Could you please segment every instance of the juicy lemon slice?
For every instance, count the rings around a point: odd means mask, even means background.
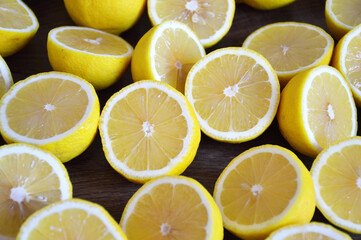
[[[204,47],[211,47],[223,38],[228,32],[231,26],[235,12],[235,0],[175,0],[171,1],[165,0],[148,0],[148,15],[153,25],[157,25],[167,20],[176,20],[186,24],[196,33]]]
[[[119,225],[103,207],[95,203],[79,199],[69,199],[71,200],[59,201],[48,206],[40,210],[34,214],[23,224],[17,237],[17,240],[31,240],[48,239],[98,239],[121,240],[127,240],[127,239]]]
[[[129,65],[133,52],[133,47],[119,36],[113,35],[99,30],[82,27],[59,27],[49,31],[47,47],[49,60],[54,70],[58,71],[71,73],[79,76],[92,83],[96,90],[100,90],[108,87],[116,82],[123,74]]]
[[[123,212],[120,223],[122,228],[129,239],[142,239],[157,240],[176,239],[199,240],[219,240],[223,239],[223,231],[222,218],[218,208],[212,197],[206,189],[198,182],[191,178],[180,176],[166,176],[148,182],[139,189],[128,202]]]
[[[301,153],[309,156],[314,157],[324,148],[333,142],[350,137],[355,136],[357,132],[357,112],[350,88],[347,82],[340,73],[335,68],[327,66],[320,66],[294,76],[282,91],[280,104],[277,115],[280,130],[282,134],[292,147]]]
[[[248,36],[244,42],[243,46],[254,50],[260,53],[269,61],[276,71],[280,81],[281,86],[284,87],[291,78],[300,72],[320,65],[329,65],[333,52],[334,42],[331,36],[322,29],[314,25],[296,22],[281,22],[267,25],[257,30]]]
[[[353,137],[330,145],[319,154],[315,160],[311,168],[311,173],[314,183],[316,194],[317,207],[330,222],[339,227],[351,232],[361,234],[361,209],[359,204],[357,204],[361,196],[361,173],[360,169],[361,161],[360,157],[361,151],[361,137]]]
[[[36,33],[39,27],[38,21],[35,15],[29,7],[24,3],[20,0],[2,0],[0,3],[0,13],[1,17],[0,26],[0,55],[3,57],[9,56],[14,54],[23,48],[33,37]]]
[[[0,98],[8,91],[13,84],[13,81],[12,76],[10,70],[7,65],[4,59],[0,56]]]
[[[167,21],[152,28],[140,39],[135,48],[131,64],[131,72],[134,81],[149,79],[157,80],[168,83],[179,91],[184,92],[185,81],[188,73],[192,65],[205,55],[205,51],[199,40],[192,30],[184,24],[176,21]]]
[[[25,144],[11,144],[0,147],[0,238],[15,238],[23,222],[33,213],[51,203],[61,200],[72,198],[72,186],[67,172],[64,166],[55,156],[48,152],[33,146]]]
[[[150,80],[146,81],[139,81],[128,86],[113,95],[107,102],[102,112],[99,127],[104,152],[107,159],[113,168],[131,181],[140,182],[145,182],[155,177],[163,175],[174,175],[182,173],[193,160],[197,151],[200,140],[200,128],[194,111],[188,101],[183,95],[167,84],[157,81]]]
[[[31,76],[24,80],[17,82],[2,98],[0,104],[0,130],[3,137],[6,142],[24,142],[35,145],[48,150],[55,154],[61,161],[65,162],[70,160],[82,153],[91,143],[96,135],[100,112],[99,100],[92,85],[86,81],[74,75],[57,72],[49,72]]]
[[[232,160],[223,171],[217,180],[214,191],[214,198],[221,211],[223,217],[224,227],[229,230],[237,236],[246,239],[263,239],[268,236],[271,232],[285,225],[307,223],[312,219],[315,209],[314,189],[311,176],[308,170],[297,156],[287,149],[273,145],[263,145],[261,146],[252,148],[244,152]]]
[[[279,101],[280,89],[277,76],[271,65],[262,56],[251,50],[244,48],[223,48],[215,51],[209,54],[196,63],[190,71],[187,78],[185,95],[189,100],[196,112],[201,128],[205,134],[217,140],[229,142],[242,142],[253,139],[263,133],[273,120],[276,113]]]

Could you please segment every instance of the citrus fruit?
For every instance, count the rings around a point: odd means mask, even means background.
[[[51,153],[31,145],[14,143],[15,144],[4,145],[0,147],[0,239],[15,238],[21,225],[31,214],[47,205],[60,200],[68,199],[72,197],[72,186],[67,171],[61,162]]]
[[[271,123],[276,113],[279,101],[280,89],[276,73],[266,59],[259,54],[251,50],[244,48],[231,47],[216,50],[208,54],[193,66],[188,75],[186,82],[185,94],[195,110],[198,119],[200,123],[201,128],[205,134],[219,141],[232,142],[244,142],[255,138],[262,134]]]
[[[232,24],[235,12],[235,0],[175,0],[171,1],[165,0],[148,0],[148,15],[153,25],[157,25],[167,20],[176,20],[184,23],[190,27],[196,34],[204,47],[211,47],[221,40],[228,32]]]
[[[243,46],[254,50],[261,54],[271,63],[278,75],[281,86],[284,87],[291,78],[300,72],[314,67],[320,65],[327,65],[330,63],[334,46],[334,41],[331,36],[319,27],[310,24],[295,22],[280,22],[267,25],[258,29],[249,35],[244,41]]]
[[[99,127],[104,152],[107,159],[114,169],[131,181],[143,183],[155,177],[163,175],[176,175],[182,173],[193,160],[197,151],[200,140],[200,128],[194,112],[191,106],[185,97],[179,92],[167,84],[158,81],[150,80],[144,80],[129,85],[113,95],[107,102],[102,110]]]
[[[0,3],[0,11],[1,19],[0,26],[0,56],[5,57],[12,55],[16,53],[26,46],[36,33],[39,27],[38,21],[35,15],[29,7],[25,3],[20,0],[2,0]]]
[[[319,152],[333,142],[357,135],[357,112],[350,88],[347,82],[338,70],[329,66],[320,66],[299,74],[293,77],[283,90],[281,94],[281,98],[277,115],[280,130],[283,136],[293,148],[301,153],[311,157],[316,157]]]
[[[340,39],[344,35],[352,29],[361,23],[361,0],[326,0],[325,10],[326,22],[327,26],[331,33],[336,39]]]
[[[244,3],[254,8],[261,10],[270,10],[279,8],[290,4],[294,2],[296,0],[242,0]]]
[[[339,227],[351,232],[361,234],[361,209],[358,203],[361,195],[361,176],[360,169],[361,161],[360,157],[361,149],[361,137],[353,137],[332,144],[327,147],[317,156],[311,168],[311,174],[314,182],[316,197],[317,207],[330,222]]]
[[[119,34],[133,27],[139,19],[144,11],[147,0],[137,0],[127,1],[123,0],[119,1],[117,0],[99,1],[77,0],[64,0],[65,7],[70,17],[77,25],[89,27],[115,34]]]
[[[119,225],[103,207],[95,203],[80,199],[70,199],[68,200],[58,201],[40,210],[29,217],[22,226],[16,240],[28,240],[51,239],[75,239],[82,240],[93,239],[126,240],[127,239]]]
[[[58,71],[71,73],[79,76],[90,82],[94,86],[97,91],[108,87],[116,82],[123,74],[129,65],[131,57],[133,53],[133,47],[119,36],[107,33],[99,30],[83,27],[59,27],[49,31],[47,46],[49,60],[51,65],[54,70]]]
[[[352,240],[350,236],[337,229],[330,225],[319,222],[312,222],[307,224],[295,225],[287,226],[273,232],[266,240],[298,240],[311,239],[315,239],[322,240],[320,239],[329,240]]]
[[[92,85],[79,77],[71,74],[56,72],[48,72],[30,76],[24,80],[18,81],[2,98],[0,104],[0,132],[4,139],[7,143],[16,142],[23,142],[36,145],[51,152],[63,162],[69,161],[79,155],[90,145],[94,138],[97,130],[100,112],[99,100]]]
[[[150,29],[139,41],[135,47],[131,63],[131,69],[132,77],[134,81],[149,79],[157,80],[168,83],[179,91],[184,92],[185,79],[192,65],[205,55],[205,51],[199,40],[192,30],[184,24],[176,21],[167,21]]]
[[[224,227],[240,238],[245,239],[264,239],[272,232],[281,227],[292,224],[308,223],[312,218],[315,210],[315,196],[311,175],[299,158],[291,151],[279,146],[273,145],[262,145],[250,149],[242,153],[231,161],[218,178],[214,190],[214,198],[221,211],[223,219]]]
[[[0,56],[0,98],[8,91],[13,84],[13,81],[11,73],[9,68],[7,64],[4,59]]]
[[[219,240],[223,239],[223,231],[222,218],[218,208],[212,197],[206,189],[198,182],[192,178],[181,176],[165,176],[153,180],[146,183],[140,188],[137,191],[128,202],[123,212],[120,223],[121,226],[129,240],[144,239],[154,240],[171,239],[204,240]]]
[[[351,87],[356,104],[361,107],[361,70],[360,66],[361,48],[361,23],[351,31],[344,36],[337,44],[335,48],[335,52],[332,61],[332,65],[338,69],[343,75],[346,79]]]

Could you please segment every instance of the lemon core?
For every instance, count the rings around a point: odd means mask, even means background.
[[[171,225],[170,225],[167,223],[163,223],[160,228],[162,229],[160,230],[162,235],[163,236],[167,236],[171,231],[172,230]]]
[[[24,198],[27,198],[28,193],[26,191],[23,187],[15,187],[11,189],[10,195],[10,199],[14,201],[14,202],[21,203],[26,199]]]

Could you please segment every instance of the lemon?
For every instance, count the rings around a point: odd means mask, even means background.
[[[153,25],[157,25],[167,20],[176,20],[184,23],[190,27],[197,35],[204,47],[211,47],[221,40],[228,32],[231,27],[235,12],[235,0],[176,0],[171,1],[165,0],[148,0],[148,15]]]
[[[325,11],[326,22],[327,26],[331,33],[336,39],[340,39],[344,35],[352,29],[361,23],[361,0],[326,0]]]
[[[0,146],[0,239],[15,238],[22,224],[30,215],[49,204],[61,200],[72,198],[72,186],[67,171],[61,162],[52,154],[37,147],[26,144],[15,143],[12,144]]]
[[[103,207],[95,203],[80,199],[70,199],[68,200],[58,201],[38,211],[29,217],[27,221],[23,224],[17,237],[17,240],[28,240],[51,239],[74,239],[83,240],[94,239],[127,240],[127,238],[122,230],[115,220],[111,216]]]
[[[51,65],[54,70],[58,71],[71,73],[79,76],[90,82],[94,86],[97,91],[108,87],[115,83],[123,74],[128,67],[133,53],[133,47],[119,36],[113,35],[99,30],[83,27],[59,27],[49,31],[47,46],[49,60]]]
[[[332,61],[332,65],[338,69],[343,75],[346,79],[351,87],[352,92],[357,106],[361,107],[361,70],[360,66],[361,46],[361,23],[351,31],[344,36],[337,44],[335,48],[335,52]]]
[[[264,239],[272,232],[286,225],[307,223],[312,219],[315,209],[315,194],[312,179],[310,173],[299,158],[291,151],[282,147],[274,145],[263,145],[249,149],[242,153],[231,161],[218,178],[214,190],[214,198],[221,211],[223,219],[224,227],[240,238],[245,239]]]
[[[279,8],[290,4],[294,2],[296,0],[242,0],[244,3],[254,8],[261,10],[270,10]]]
[[[6,142],[23,142],[36,145],[53,153],[63,162],[69,161],[79,155],[90,145],[94,138],[97,130],[100,112],[99,100],[92,85],[79,77],[70,74],[57,72],[48,72],[31,76],[24,80],[18,81],[2,98],[0,104],[0,132]]]
[[[139,19],[144,11],[147,0],[120,0],[122,1],[114,0],[100,1],[78,0],[64,0],[65,7],[70,17],[77,25],[89,27],[115,34],[119,34],[133,27]]]
[[[361,195],[361,178],[360,169],[361,161],[360,157],[361,147],[361,137],[353,137],[332,144],[323,150],[316,158],[311,168],[311,173],[314,183],[316,194],[317,207],[328,220],[335,225],[350,232],[361,234],[361,210],[358,202]]]
[[[280,22],[278,23],[268,24],[258,29],[249,35],[244,42],[243,46],[254,50],[263,55],[271,64],[277,73],[281,86],[284,87],[291,78],[302,71],[321,65],[327,65],[330,63],[334,46],[334,41],[331,36],[319,27],[309,24],[297,22]]]
[[[262,134],[268,127],[274,119],[278,107],[280,92],[280,87],[276,73],[267,60],[259,54],[251,50],[244,48],[231,47],[216,50],[210,53],[196,63],[190,71],[187,77],[185,91],[186,96],[194,108],[202,130],[207,135],[219,141],[232,142],[244,142],[255,138]]]
[[[205,51],[198,38],[188,26],[182,23],[175,21],[167,21],[152,28],[146,33],[144,34],[135,47],[131,63],[131,73],[134,81],[138,81],[148,79],[158,80],[169,84],[183,94],[186,77],[192,65],[205,55]]]
[[[329,66],[320,66],[299,74],[292,78],[283,90],[277,115],[280,131],[284,137],[292,147],[301,153],[315,158],[319,152],[333,142],[350,137],[355,136],[357,132],[357,113],[355,103],[352,96],[351,90],[347,82],[338,70]]]
[[[289,239],[296,240],[312,239],[343,240],[351,240],[350,236],[335,228],[331,225],[318,222],[312,222],[310,223],[295,225],[287,226],[273,232],[266,240],[285,240]]]
[[[7,64],[4,59],[0,56],[0,98],[8,91],[13,84],[13,81],[11,73],[9,68]]]
[[[223,231],[222,218],[219,210],[211,195],[201,184],[192,178],[181,176],[168,176],[155,179],[146,183],[140,188],[137,191],[128,202],[123,212],[120,223],[121,226],[129,240],[145,239],[154,240],[178,239],[197,240],[219,240],[223,239]]]
[[[194,159],[199,145],[201,132],[195,113],[188,101],[181,93],[167,84],[153,80],[144,80],[129,85],[113,95],[107,102],[102,110],[99,127],[104,152],[107,159],[113,168],[131,181],[143,183],[153,178],[164,175],[177,175],[182,173]]]

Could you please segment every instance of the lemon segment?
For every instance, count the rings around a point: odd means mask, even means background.
[[[263,239],[277,229],[286,225],[306,223],[312,219],[315,209],[315,195],[311,175],[307,169],[294,153],[284,148],[273,145],[263,145],[261,146],[252,148],[244,152],[232,160],[220,175],[216,182],[213,196],[222,213],[224,227],[240,238],[245,239]]]
[[[4,59],[0,56],[0,98],[8,91],[13,84],[13,79],[9,68]]]
[[[120,222],[121,227],[130,240],[135,239],[148,239],[152,240],[171,239],[223,240],[223,231],[222,218],[218,208],[212,197],[206,189],[198,182],[191,178],[180,176],[169,176],[167,177],[161,177],[146,183],[136,192],[128,202],[123,212]]]

